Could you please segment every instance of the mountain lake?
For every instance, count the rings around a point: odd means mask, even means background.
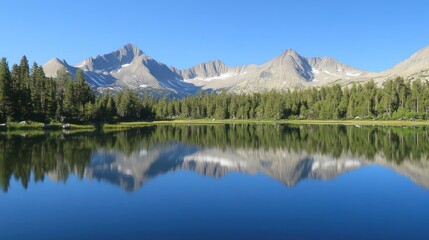
[[[429,127],[391,127],[324,125],[220,124],[216,125],[160,125],[128,130],[86,132],[34,131],[0,132],[0,238],[5,239],[429,239]]]

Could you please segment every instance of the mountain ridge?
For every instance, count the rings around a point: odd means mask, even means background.
[[[108,91],[117,91],[128,88],[160,97],[181,97],[195,94],[201,91],[223,91],[241,93],[257,92],[275,90],[281,91],[290,89],[319,87],[336,83],[346,86],[354,82],[360,82],[374,79],[380,86],[389,78],[400,76],[413,80],[418,78],[429,79],[429,74],[425,75],[420,73],[429,72],[429,46],[421,49],[405,60],[391,68],[381,72],[372,72],[352,67],[343,63],[332,57],[305,57],[292,49],[288,49],[272,59],[260,65],[251,64],[240,66],[229,66],[220,60],[207,61],[186,69],[180,69],[157,61],[146,54],[138,47],[129,43],[118,49],[109,53],[88,58],[73,66],[69,65],[66,61],[53,58],[42,66],[47,77],[56,77],[56,72],[63,67],[73,76],[79,68],[83,71],[87,81],[95,89],[100,92]]]

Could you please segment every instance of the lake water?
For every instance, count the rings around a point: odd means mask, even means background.
[[[139,129],[102,133],[18,132],[0,133],[0,239],[429,239],[429,128],[399,127],[328,126],[249,125],[217,125],[213,126],[158,126]]]

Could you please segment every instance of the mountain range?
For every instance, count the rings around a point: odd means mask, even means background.
[[[216,92],[222,91],[240,93],[268,91],[273,89],[278,90],[297,89],[330,85],[336,83],[345,86],[355,83],[363,82],[373,79],[378,85],[382,85],[386,80],[398,76],[411,80],[420,79],[429,81],[429,46],[420,50],[404,61],[389,69],[381,72],[371,72],[349,66],[329,57],[303,57],[291,48],[269,61],[261,65],[228,66],[220,60],[202,63],[188,69],[179,69],[157,61],[146,54],[134,45],[128,44],[110,53],[89,58],[75,65],[70,65],[64,60],[53,58],[43,66],[46,76],[55,78],[58,70],[64,67],[73,77],[78,69],[83,70],[86,79],[91,86],[99,92],[112,91],[117,91],[128,88],[141,93],[147,93],[157,97],[181,97],[195,94],[201,91]]]

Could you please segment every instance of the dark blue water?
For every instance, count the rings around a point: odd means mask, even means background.
[[[352,148],[341,148],[341,154],[336,150],[324,151],[319,142],[311,144],[304,131],[318,131],[319,141],[323,141],[319,132],[330,132],[334,129],[277,127],[267,126],[262,129],[247,128],[257,145],[248,146],[237,139],[243,129],[230,129],[223,126],[214,134],[202,127],[160,127],[150,130],[138,130],[105,134],[96,133],[61,135],[62,139],[56,134],[25,136],[9,134],[4,136],[0,173],[4,191],[0,195],[0,239],[429,239],[429,191],[427,187],[429,167],[425,149],[410,148],[406,154],[397,149],[350,153]],[[366,130],[348,127],[345,134],[355,141],[361,136],[368,141]],[[398,139],[408,139],[424,136],[426,129],[398,135]],[[419,151],[419,159],[389,160],[389,155],[412,155]],[[282,137],[295,131],[301,136],[290,141]],[[14,146],[30,153],[22,156],[15,151],[5,150]],[[384,137],[383,131],[378,129],[377,139]],[[271,140],[265,145],[263,138]],[[273,143],[272,138],[282,138]],[[195,143],[190,135],[198,139]]]

